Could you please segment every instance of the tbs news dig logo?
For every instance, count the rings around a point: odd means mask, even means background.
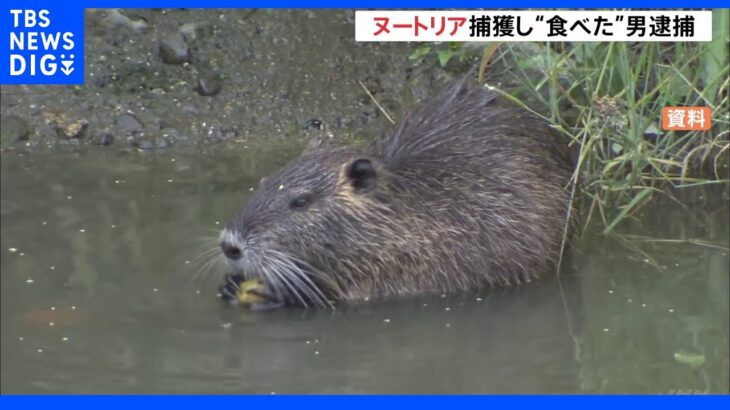
[[[4,58],[3,67],[0,71],[1,82],[8,84],[83,84],[83,14],[80,15],[80,22],[70,20],[77,20],[67,10],[63,12],[57,10],[57,14],[47,9],[8,9],[10,24],[4,42],[8,48],[0,51]]]

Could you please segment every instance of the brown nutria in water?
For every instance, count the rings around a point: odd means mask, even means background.
[[[555,270],[566,226],[572,227],[570,181],[574,167],[566,137],[560,135],[545,121],[523,109],[506,105],[491,91],[461,82],[437,97],[413,109],[390,134],[362,148],[331,145],[320,139],[313,141],[295,161],[271,177],[265,179],[244,208],[228,222],[220,237],[222,251],[237,274],[228,274],[220,293],[225,300],[237,301],[240,283],[254,278],[265,285],[261,292],[275,305],[327,306],[333,301],[473,290],[486,287],[518,284]]]

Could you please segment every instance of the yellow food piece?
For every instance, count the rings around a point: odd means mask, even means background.
[[[257,291],[264,293],[264,283],[259,279],[252,279],[244,281],[240,284],[240,288],[237,295],[240,303],[244,305],[252,305],[250,304],[265,302],[266,300],[265,298],[255,293]]]

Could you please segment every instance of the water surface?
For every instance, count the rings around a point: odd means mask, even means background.
[[[243,204],[260,178],[289,160],[299,147],[275,145],[261,150],[239,144],[200,152],[109,152],[32,154],[5,153],[2,157],[1,261],[2,391],[6,393],[511,393],[672,393],[728,393],[728,187],[683,190],[675,193],[686,205],[670,200],[654,202],[643,215],[622,225],[623,240],[588,233],[580,242],[559,280],[548,279],[523,287],[476,294],[404,300],[319,311],[293,309],[256,313],[222,305],[216,298],[217,272],[199,276],[202,252],[216,244],[211,239],[229,216]]]

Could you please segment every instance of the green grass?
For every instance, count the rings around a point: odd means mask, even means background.
[[[585,226],[594,218],[601,218],[605,233],[611,232],[622,220],[636,212],[658,194],[671,195],[671,189],[714,183],[728,184],[729,121],[728,13],[727,9],[714,11],[713,43],[507,43],[485,45],[480,73],[496,91],[549,120],[557,129],[572,138],[579,150],[576,178],[582,191],[588,198]],[[661,132],[661,109],[665,106],[710,106],[713,112],[711,131]]]

